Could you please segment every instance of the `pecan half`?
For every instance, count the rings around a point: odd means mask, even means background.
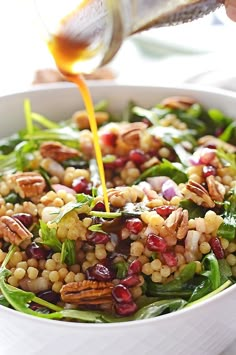
[[[223,202],[226,191],[226,190],[225,186],[216,180],[214,176],[211,175],[206,178],[207,187],[208,187],[209,194],[214,201],[216,201]]]
[[[62,287],[60,292],[62,300],[67,303],[71,303],[79,305],[98,305],[112,303],[112,290],[114,286],[111,282],[102,282],[87,280],[80,282],[72,282],[67,284]]]
[[[90,125],[88,115],[86,111],[78,111],[73,114],[72,119],[75,123],[78,128],[81,129],[89,129],[90,127]],[[109,115],[107,112],[99,111],[97,112],[95,112],[95,118],[97,125],[100,125],[108,121],[109,119]]]
[[[68,147],[64,145],[59,142],[45,142],[41,144],[40,149],[40,154],[45,158],[50,158],[58,162],[61,162],[65,160],[77,157],[81,154],[75,149]]]
[[[173,211],[170,215],[166,220],[163,227],[162,227],[160,231],[160,235],[165,238],[183,239],[186,235],[188,231],[188,211],[186,210],[182,210],[182,208],[178,208],[177,210]]]
[[[173,97],[164,98],[166,99],[162,100],[161,105],[163,105],[163,106],[175,109],[179,109],[186,110],[192,106],[197,101],[192,98],[185,96],[171,96]]]
[[[133,122],[135,123],[131,123],[123,125],[120,130],[120,137],[126,144],[134,146],[138,144],[140,140],[140,133],[147,128],[148,125],[146,123],[142,122]]]
[[[46,186],[46,183],[44,179],[39,173],[33,172],[24,172],[22,173],[17,173],[11,176],[11,182],[13,183],[13,187],[18,194],[23,198],[37,197],[37,196],[41,195],[44,190]]]
[[[186,190],[183,191],[183,193],[185,196],[185,197],[190,199],[198,205],[202,205],[203,207],[212,208],[216,205],[215,204],[208,192],[202,185],[190,179],[186,185]]]
[[[199,139],[198,142],[199,145],[208,146],[213,146],[217,148],[221,148],[225,150],[226,152],[230,153],[234,153],[236,152],[236,148],[235,146],[221,140],[213,136],[209,135],[205,136],[204,136]]]
[[[26,239],[30,239],[33,236],[31,232],[18,220],[8,216],[1,216],[0,219],[0,237],[2,237],[5,241],[10,242],[11,242],[11,244],[19,245],[20,243]]]

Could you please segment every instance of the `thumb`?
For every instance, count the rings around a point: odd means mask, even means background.
[[[236,0],[227,0],[225,1],[226,11],[227,15],[231,20],[236,21]]]

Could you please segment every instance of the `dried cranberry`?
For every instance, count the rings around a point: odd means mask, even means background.
[[[166,252],[162,254],[162,256],[164,260],[164,261],[167,265],[171,267],[176,266],[177,266],[177,257],[173,254],[175,253],[170,252]]]
[[[165,206],[160,206],[155,209],[157,213],[161,216],[165,218],[166,217],[167,217],[176,209],[175,207],[170,205],[169,206],[167,205],[163,205]]]
[[[37,298],[38,297],[46,301],[51,303],[56,304],[58,303],[60,299],[60,295],[57,293],[51,290],[45,290],[47,291],[42,291],[37,294]]]
[[[205,178],[212,175],[215,176],[216,174],[216,168],[212,166],[204,166],[203,169],[203,175]]]
[[[133,149],[135,150],[131,150],[129,154],[129,159],[134,163],[139,166],[140,165],[142,165],[147,159],[145,154],[142,150],[138,149]]]
[[[105,212],[105,204],[103,202],[99,201],[100,202],[97,202],[93,208],[93,211],[96,211]]]
[[[134,260],[129,266],[128,271],[128,275],[140,274],[139,273],[141,272],[142,268],[142,263],[138,260]]]
[[[25,251],[28,258],[33,258],[38,260],[45,259],[49,256],[50,252],[51,251],[46,249],[42,246],[37,245],[35,242],[33,242],[29,245],[28,245]]]
[[[119,304],[115,304],[115,310],[118,315],[123,316],[127,316],[131,315],[136,312],[137,308],[137,306],[134,302],[130,302],[130,303]]]
[[[137,286],[140,282],[139,277],[136,275],[132,275],[128,276],[119,282],[123,285],[127,287],[132,287]]]
[[[112,295],[116,302],[121,303],[130,303],[132,300],[132,296],[128,288],[121,284],[119,284],[115,286],[112,291]]]
[[[95,244],[106,244],[110,239],[108,234],[100,232],[95,232],[91,233],[91,234],[87,236],[87,240],[90,242],[94,243]]]
[[[167,247],[167,243],[165,239],[153,233],[150,233],[147,238],[146,244],[147,248],[151,251],[162,252],[166,251]]]
[[[83,177],[79,177],[75,179],[74,179],[72,183],[72,188],[78,193],[84,193],[88,186],[88,181]]]
[[[117,138],[117,135],[115,133],[111,132],[106,132],[108,133],[104,133],[101,135],[101,139],[104,145],[106,146],[115,147],[116,142]]]
[[[86,271],[86,276],[88,280],[107,281],[111,281],[114,277],[114,275],[112,271],[108,269],[109,268],[101,264],[97,264],[93,266],[88,268]]]
[[[140,233],[141,232],[143,228],[143,224],[141,220],[138,218],[134,218],[126,220],[126,222],[125,226],[131,233],[136,234]]]
[[[33,223],[33,218],[31,214],[25,213],[17,213],[12,216],[13,218],[19,220],[26,228],[30,227]]]
[[[221,244],[221,242],[219,238],[217,237],[213,237],[210,239],[210,243],[212,250],[214,253],[217,259],[223,259],[224,257],[224,250]]]

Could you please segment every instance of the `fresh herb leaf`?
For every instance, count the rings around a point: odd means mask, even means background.
[[[67,239],[63,242],[61,252],[61,263],[67,262],[66,263],[69,265],[74,265],[76,262],[75,244],[75,242],[76,241]]]
[[[116,276],[118,279],[122,279],[126,277],[127,276],[128,268],[128,263],[126,262],[119,262],[115,264]]]
[[[134,184],[138,184],[140,182],[144,180],[148,177],[161,176],[167,176],[169,177],[178,184],[187,182],[188,180],[187,174],[184,171],[184,169],[182,165],[178,166],[175,165],[169,161],[165,159],[163,159],[161,163],[145,170],[140,176],[134,183]]]
[[[62,246],[61,242],[58,239],[56,235],[56,229],[54,228],[49,228],[47,224],[41,220],[40,223],[41,234],[42,240],[42,244],[49,246],[52,249],[56,252],[61,252]]]

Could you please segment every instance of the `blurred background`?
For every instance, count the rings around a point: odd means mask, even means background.
[[[226,17],[224,7],[214,13],[192,23],[168,28],[154,29],[135,36],[127,40],[116,57],[109,65],[108,70],[100,72],[96,78],[103,79],[112,79],[120,83],[145,84],[151,85],[193,83],[209,86],[221,87],[236,91],[236,53],[235,46],[236,24]],[[41,35],[39,23],[35,9],[33,0],[9,0],[0,2],[0,41],[1,45],[0,64],[0,94],[29,88],[34,81],[39,82],[61,80],[54,72],[55,67],[54,62]],[[44,77],[34,74],[40,70]],[[50,72],[43,71],[50,68]]]

